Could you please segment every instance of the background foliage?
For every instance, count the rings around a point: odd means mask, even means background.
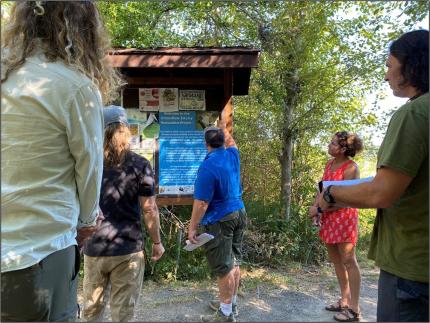
[[[362,155],[356,158],[363,176],[374,175],[377,147],[371,145],[371,134],[364,132],[369,126],[377,126],[375,113],[378,106],[376,101],[372,113],[363,113],[369,92],[377,93],[383,80],[384,63],[389,42],[405,31],[412,30],[417,23],[428,18],[428,1],[159,1],[101,1],[96,3],[104,16],[115,47],[140,47],[151,48],[167,46],[243,46],[261,49],[258,69],[253,70],[248,97],[234,97],[235,113],[235,137],[241,153],[244,197],[249,217],[249,225],[245,242],[245,261],[250,266],[286,266],[293,261],[305,264],[319,264],[327,259],[325,250],[307,216],[307,208],[313,201],[317,183],[327,162],[326,145],[334,132],[341,130],[355,131],[363,136],[366,148]],[[156,279],[162,278],[169,279],[203,278],[209,275],[201,250],[190,253],[177,249],[185,240],[185,232],[191,212],[190,206],[162,210],[162,234],[167,250],[162,260],[154,266],[148,260],[146,274]],[[360,223],[359,256],[364,260],[374,217],[374,210],[360,210]],[[2,24],[7,17],[8,2],[2,2]],[[147,254],[150,247],[147,241]]]

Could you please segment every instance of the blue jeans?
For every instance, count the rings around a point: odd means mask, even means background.
[[[428,283],[422,283],[401,278],[382,270],[381,269],[378,284],[377,322],[429,322],[429,287]]]

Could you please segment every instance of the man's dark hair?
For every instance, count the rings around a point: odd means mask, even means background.
[[[204,134],[206,144],[213,148],[218,148],[224,145],[224,140],[225,140],[223,131],[219,128],[215,127],[212,127],[205,129]]]
[[[402,64],[401,72],[404,79],[404,84],[412,86],[419,90],[420,94],[428,92],[429,88],[429,31],[425,30],[416,30],[404,34],[399,38],[391,43],[389,50],[390,54],[394,56]]]

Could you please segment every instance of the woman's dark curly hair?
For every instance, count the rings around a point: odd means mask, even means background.
[[[409,85],[414,87],[419,90],[420,94],[428,92],[429,88],[429,30],[416,30],[404,34],[399,38],[391,43],[389,47],[389,53],[399,60],[402,66],[401,68],[401,72],[404,79],[403,85]]]
[[[338,139],[338,143],[342,148],[346,148],[344,155],[347,157],[354,157],[355,155],[363,150],[363,142],[361,138],[359,138],[357,134],[350,132],[344,131],[340,131],[335,134],[335,135]]]

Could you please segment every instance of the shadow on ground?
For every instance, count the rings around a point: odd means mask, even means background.
[[[313,275],[297,275],[297,284],[292,283],[290,287],[281,287],[270,284],[262,283],[241,293],[239,300],[239,311],[238,322],[325,322],[334,321],[333,317],[335,313],[324,310],[326,304],[334,302],[338,299],[337,290],[328,287],[333,281],[334,277],[330,277],[331,281],[327,280],[319,280]],[[174,287],[164,284],[160,285],[154,282],[145,282],[138,305],[136,307],[134,321],[147,322],[201,322],[200,316],[213,313],[207,303],[217,296],[215,283],[209,283],[207,287],[198,287],[186,286]],[[360,303],[362,314],[362,321],[376,321],[377,283],[377,277],[374,273],[367,275],[364,272],[363,277]],[[109,306],[107,304],[106,311],[103,316],[103,321],[111,321]],[[80,302],[82,305],[82,299],[80,295]]]

